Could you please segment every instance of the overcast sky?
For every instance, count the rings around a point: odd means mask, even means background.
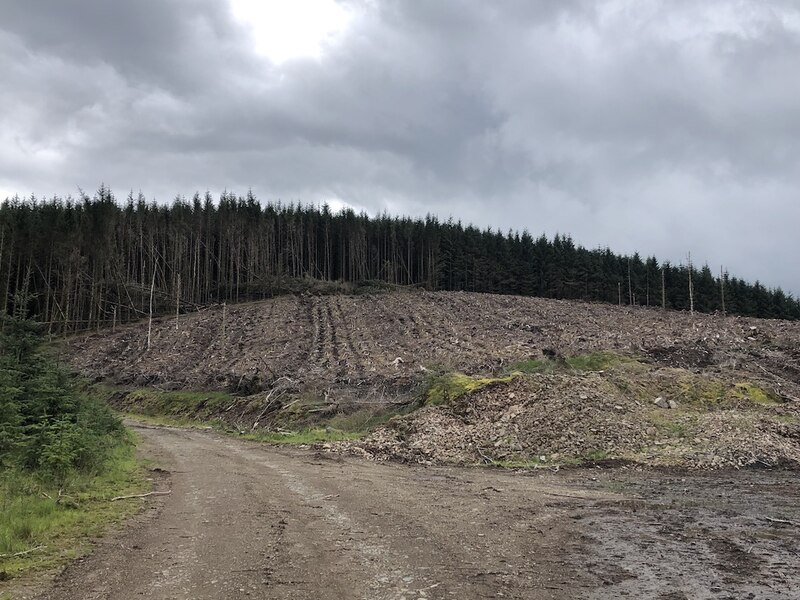
[[[571,233],[577,243],[683,262],[690,251],[695,262],[726,266],[735,274],[800,294],[800,201],[800,3],[790,0],[539,1],[289,0],[0,0],[0,196],[63,196],[96,189],[104,181],[123,199],[131,189],[163,202],[199,191],[254,191],[260,199],[349,205],[368,211],[421,216],[429,212],[503,230],[524,228],[535,234]]]

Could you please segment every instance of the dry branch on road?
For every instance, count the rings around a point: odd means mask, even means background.
[[[167,491],[154,491],[146,493],[140,494],[129,495],[113,497],[110,501],[115,501],[127,499],[142,498],[146,497],[153,496],[167,495],[171,493],[171,489]]]

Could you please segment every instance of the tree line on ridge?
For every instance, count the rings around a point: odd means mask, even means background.
[[[188,199],[179,198],[169,205],[149,202],[140,194],[119,203],[109,189],[102,185],[93,197],[42,200],[13,198],[0,204],[0,313],[42,321],[51,334],[112,326],[155,314],[187,310],[210,303],[243,301],[268,297],[292,288],[292,282],[339,282],[355,285],[370,283],[420,287],[431,290],[458,290],[651,306],[677,310],[718,311],[758,317],[800,319],[800,302],[789,294],[722,273],[714,274],[708,266],[676,265],[649,257],[617,255],[607,248],[586,249],[565,235],[533,237],[529,232],[502,232],[429,216],[421,220],[385,215],[371,217],[346,209],[334,214],[328,206],[271,203],[262,204],[250,193],[243,197],[224,192],[216,202],[209,193]]]

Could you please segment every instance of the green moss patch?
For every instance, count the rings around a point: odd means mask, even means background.
[[[781,400],[775,393],[748,382],[735,383],[731,392],[733,396],[738,398],[747,399],[758,404],[769,405],[781,404]]]
[[[683,372],[679,372],[672,388],[663,390],[667,396],[691,407],[701,409],[728,408],[741,407],[746,404],[761,405],[773,405],[781,403],[779,398],[772,392],[749,382],[728,383],[721,380]]]
[[[489,377],[473,377],[458,372],[449,373],[433,377],[430,381],[425,396],[425,404],[433,406],[453,401],[483,388],[494,385],[511,383],[519,374],[512,373],[504,377],[495,378]]]

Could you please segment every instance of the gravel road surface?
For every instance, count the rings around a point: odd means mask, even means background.
[[[800,598],[800,486],[795,473],[747,472],[700,476],[646,472],[633,469],[586,469],[525,474],[489,469],[429,467],[382,464],[299,449],[269,447],[203,431],[134,425],[144,439],[143,450],[155,463],[156,489],[172,493],[148,498],[146,510],[121,532],[100,543],[95,553],[70,565],[40,597],[54,600],[262,598],[278,599],[595,598]]]

